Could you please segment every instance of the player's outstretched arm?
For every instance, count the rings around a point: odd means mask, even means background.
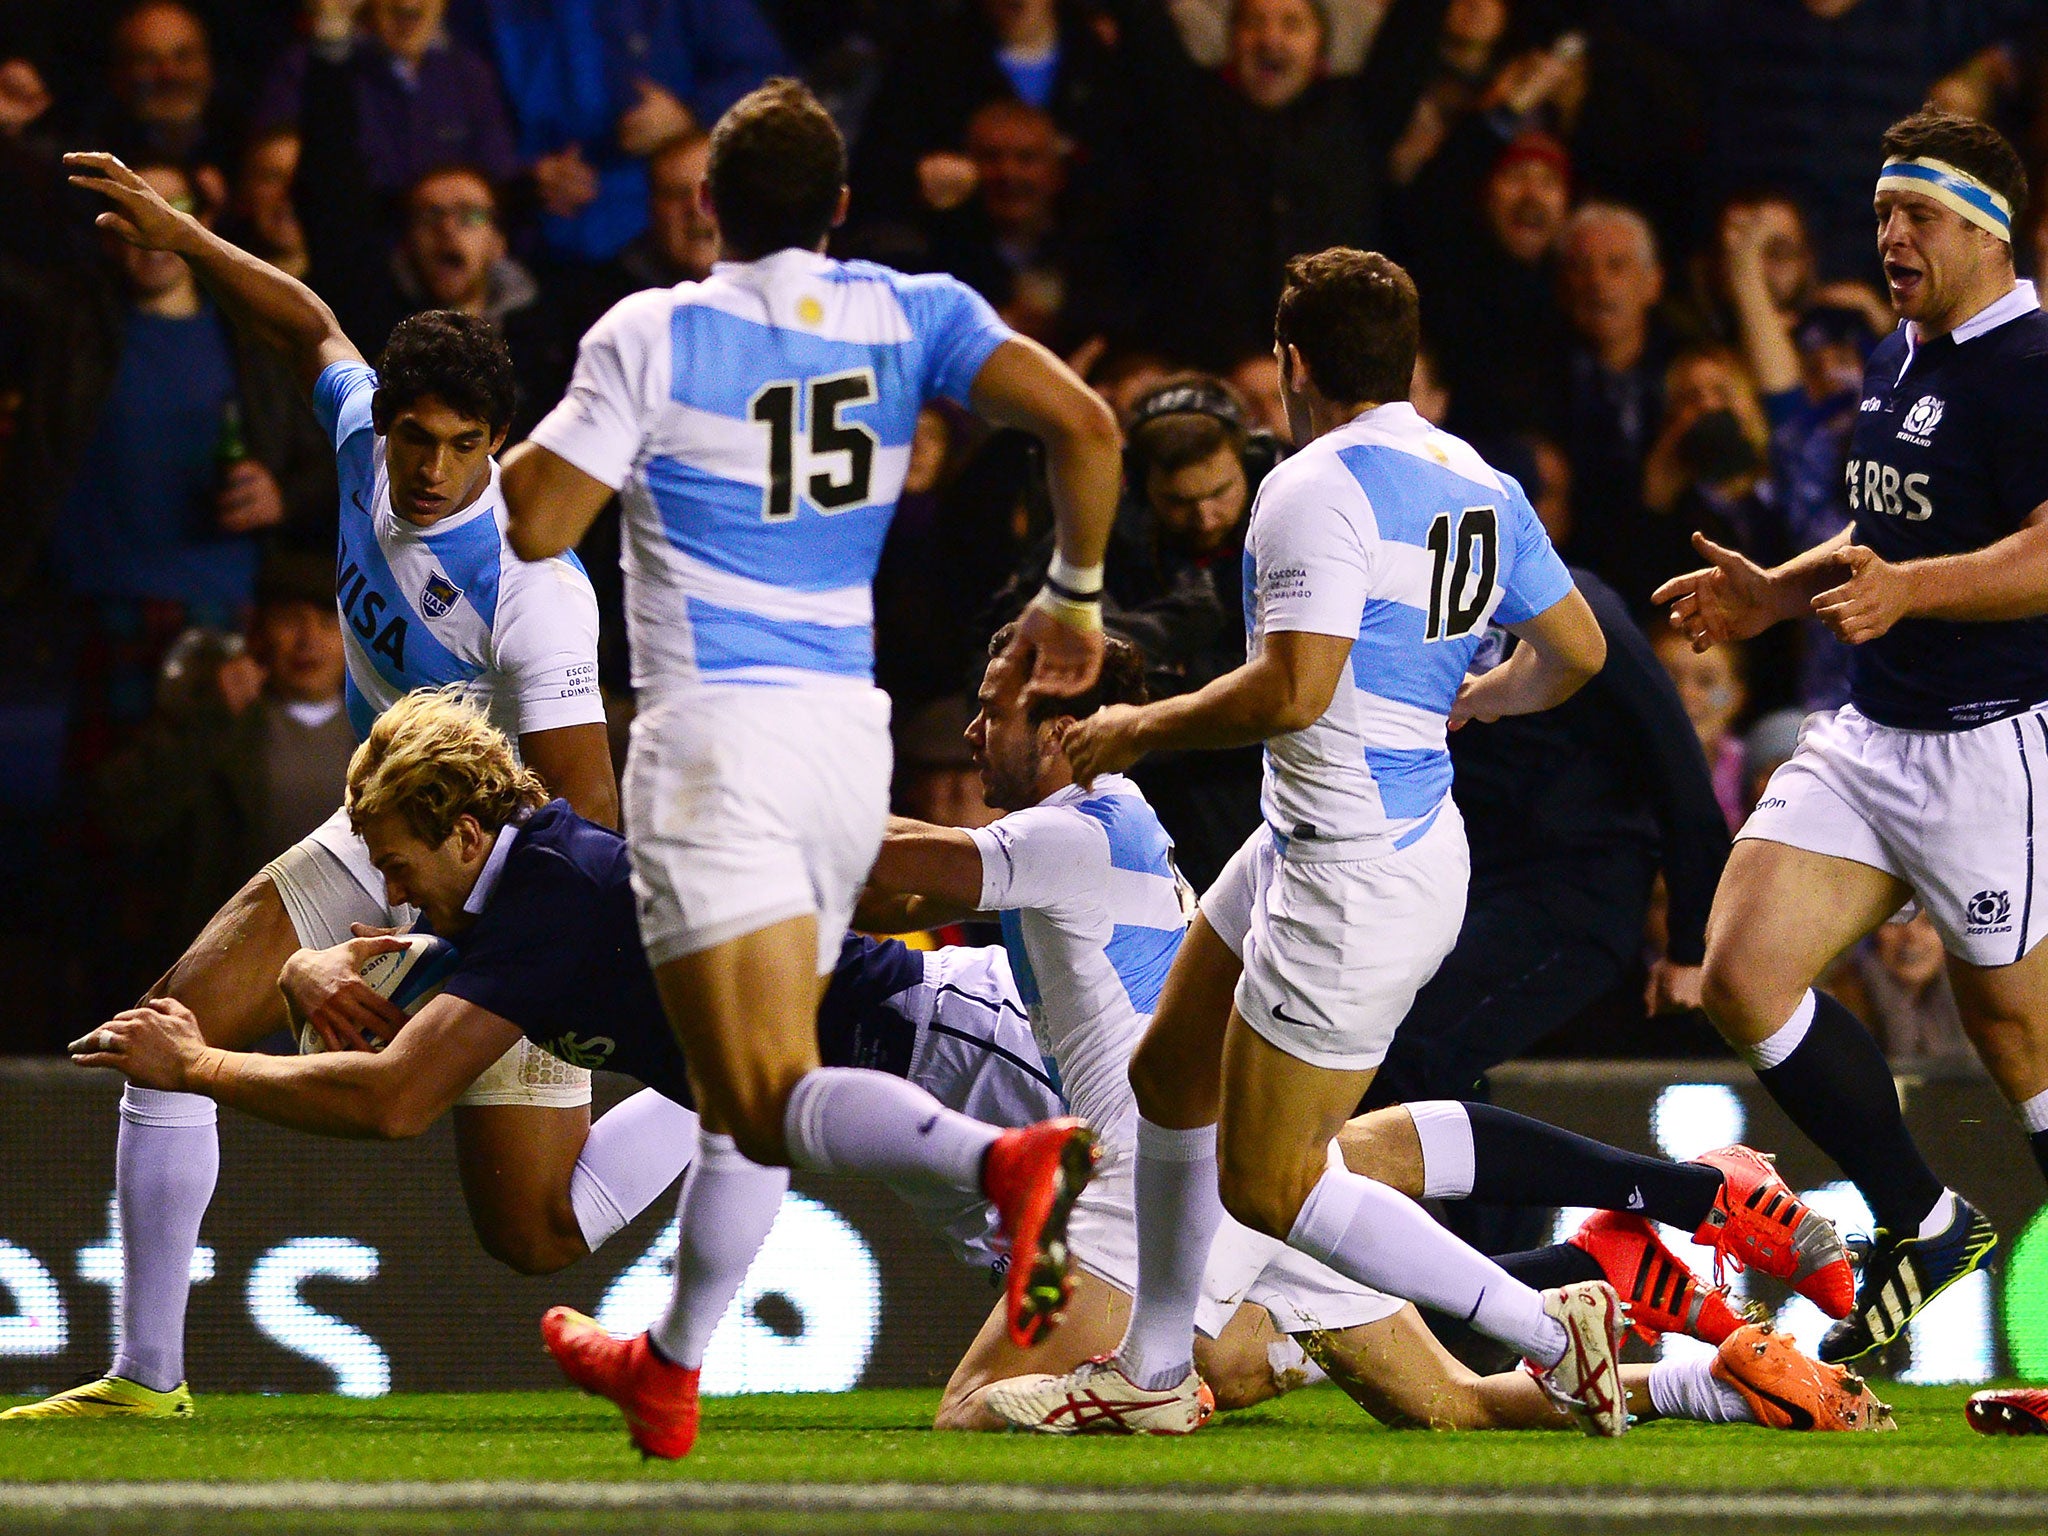
[[[76,1064],[119,1071],[140,1086],[199,1094],[272,1123],[317,1134],[363,1139],[400,1139],[420,1134],[453,1104],[466,1087],[520,1038],[516,1025],[464,1001],[444,994],[426,1005],[382,1052],[345,1051],[293,1057],[225,1051],[207,1045],[189,1008],[167,997],[120,1014],[68,1047]]]
[[[137,247],[171,252],[183,258],[232,320],[284,357],[309,393],[326,367],[337,362],[362,362],[362,354],[346,337],[328,306],[307,286],[214,234],[191,215],[172,208],[147,181],[109,153],[85,152],[64,155],[69,182],[105,196],[115,207],[98,215],[97,224]]]
[[[982,853],[967,831],[892,815],[863,895],[854,926],[877,932],[905,932],[921,930],[964,918],[978,909],[983,885]]]
[[[1050,351],[1026,338],[1010,337],[991,353],[975,377],[970,398],[976,412],[992,423],[1033,433],[1044,444],[1055,523],[1055,559],[1045,587],[1021,618],[1010,652],[1028,676],[1027,696],[1071,696],[1093,685],[1102,655],[1101,612],[1102,565],[1121,487],[1121,437],[1108,405]]]
[[[1191,693],[1143,705],[1109,705],[1071,726],[1061,742],[1077,780],[1088,786],[1097,775],[1121,770],[1152,750],[1210,750],[1255,744],[1312,725],[1328,710],[1350,656],[1353,637],[1284,630],[1266,633],[1256,654],[1244,665]]]
[[[1563,703],[1600,672],[1606,661],[1607,643],[1594,612],[1576,586],[1561,599],[1526,622],[1506,626],[1522,643],[1504,664],[1464,683],[1453,705],[1448,725],[1454,730],[1473,720],[1491,721],[1509,715],[1537,713]]]
[[[1716,644],[1750,638],[1779,622],[1805,615],[1815,595],[1830,584],[1842,565],[1842,552],[1853,540],[1853,527],[1775,568],[1765,569],[1737,551],[1723,548],[1696,531],[1691,542],[1710,565],[1668,580],[1651,595],[1653,605],[1670,605],[1669,624],[1687,636],[1696,652],[1704,652]]]

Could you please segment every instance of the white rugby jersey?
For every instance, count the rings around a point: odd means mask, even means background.
[[[1011,334],[981,297],[949,275],[907,276],[882,267],[790,248],[752,263],[719,263],[707,280],[636,294],[620,302],[584,336],[569,392],[531,439],[621,494],[625,517],[622,554],[636,689],[729,683],[797,687],[872,683],[872,582],[905,475],[918,411],[937,396],[964,403],[983,362]]]
[[[1029,1017],[1019,995],[1005,951],[997,947],[946,947],[923,953],[923,981],[881,1004],[911,1022],[918,1031],[907,1077],[950,1108],[986,1124],[1002,1127],[1026,1126],[1067,1112],[1053,1076],[1042,1062]],[[907,1185],[897,1190],[966,1262],[988,1266],[998,1258],[998,1225],[993,1210],[981,1195]]]
[[[1297,451],[1265,477],[1250,516],[1243,565],[1249,650],[1274,631],[1302,631],[1356,639],[1331,704],[1315,724],[1267,741],[1262,801],[1266,821],[1296,855],[1311,854],[1315,844],[1390,837],[1403,847],[1431,826],[1452,786],[1452,765],[1446,746],[1447,716],[1488,622],[1511,626],[1533,618],[1570,593],[1571,579],[1517,481],[1491,468],[1467,443],[1430,425],[1406,401],[1379,406]]]
[[[427,527],[416,526],[395,515],[390,499],[385,442],[370,422],[377,375],[362,363],[334,363],[323,371],[314,389],[314,411],[335,442],[341,497],[336,583],[347,662],[345,696],[351,724],[364,737],[378,715],[414,688],[460,683],[515,744],[520,735],[605,720],[597,673],[598,611],[590,581],[573,554],[531,563],[520,561],[509,546],[497,463],[491,462],[489,485],[470,506]]]
[[[1194,895],[1172,864],[1170,839],[1136,785],[1121,774],[1099,776],[1091,790],[1074,785],[971,834],[982,856],[981,910],[998,912],[1010,965],[1042,1053],[1055,1067],[1069,1106],[1108,1139],[1127,1141],[1134,1133],[1135,1106],[1128,1080],[1129,1060],[1157,1005],[1161,988],[1194,911]]]

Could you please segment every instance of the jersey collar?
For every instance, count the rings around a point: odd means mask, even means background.
[[[2039,310],[2040,306],[2034,281],[2020,278],[2008,292],[1947,333],[1949,338],[1960,345],[2012,321]],[[1910,367],[1920,343],[1917,325],[1909,321],[1901,321],[1901,327],[1905,335],[1907,355],[1899,377]]]
[[[787,273],[815,275],[828,271],[833,265],[829,257],[817,252],[795,247],[789,247],[751,262],[716,261],[711,269],[714,275],[742,279],[750,274],[760,274],[772,277]]]
[[[495,518],[496,510],[501,503],[500,466],[493,456],[489,463],[489,482],[468,507],[457,513],[440,519],[428,526],[421,526],[399,516],[390,500],[387,477],[379,509],[387,527],[397,533],[431,541],[485,517]],[[378,452],[384,451],[380,438]]]
[[[463,909],[465,913],[475,916],[483,912],[500,877],[505,863],[521,829],[517,823],[508,822],[498,833],[492,849]]]

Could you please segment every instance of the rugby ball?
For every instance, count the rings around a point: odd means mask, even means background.
[[[409,1019],[437,995],[456,968],[460,955],[454,945],[441,937],[425,934],[402,934],[394,936],[405,947],[372,955],[359,967],[358,974],[375,993],[392,1001]],[[298,1033],[302,1053],[318,1053],[326,1046],[312,1026],[301,1024]]]

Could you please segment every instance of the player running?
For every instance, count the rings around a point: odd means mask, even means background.
[[[1717,892],[1708,931],[1703,1000],[1711,1019],[1793,1121],[1839,1164],[1867,1201],[1878,1229],[1863,1264],[1853,1313],[1823,1338],[1823,1359],[1851,1360],[1889,1342],[1939,1293],[1988,1261],[1999,1239],[1980,1211],[1942,1186],[1907,1133],[1891,1072],[1872,1037],[1842,1005],[1813,987],[1840,955],[1914,899],[1943,935],[1957,1007],[1980,1056],[2028,1131],[2036,1160],[2048,1173],[2048,963],[2036,946],[2048,922],[2048,883],[2037,879],[2035,845],[2048,787],[2048,332],[2033,283],[2015,280],[2011,236],[2028,189],[2020,158],[1995,130],[1976,120],[1923,110],[1887,130],[1875,198],[1878,245],[1899,327],[1869,358],[1845,477],[1852,525],[1830,541],[1770,571],[1695,535],[1711,566],[1668,582],[1655,595],[1697,651],[1811,612],[1853,646],[1850,704],[1811,719],[1740,834]]]
[[[274,1123],[312,1133],[393,1139],[419,1135],[457,1103],[470,1083],[523,1039],[564,1062],[625,1072],[648,1087],[627,1104],[662,1105],[666,1135],[639,1164],[620,1164],[605,1181],[511,1150],[523,1176],[515,1183],[549,1208],[573,1206],[587,1251],[623,1228],[672,1183],[695,1148],[693,1100],[684,1061],[663,1015],[639,937],[624,840],[549,795],[495,727],[446,693],[418,692],[386,711],[351,764],[346,814],[387,884],[390,903],[418,909],[420,928],[457,942],[457,964],[437,994],[378,1052],[334,1052],[289,1058],[212,1046],[190,1009],[173,997],[144,1003],[73,1043],[80,1064],[117,1070],[148,1090],[198,1094]],[[1058,1092],[1041,1066],[1000,950],[916,951],[848,935],[840,950],[818,1019],[820,1053],[835,1063],[873,1068],[917,1083],[957,1110],[997,1125],[1027,1125],[1062,1111]],[[993,1261],[987,1202],[914,1186],[904,1194],[968,1258]],[[331,952],[336,963],[351,964],[361,940]]]
[[[457,969],[384,1051],[282,1058],[208,1047],[189,1011],[171,999],[129,1011],[74,1045],[85,1065],[110,1067],[161,1091],[200,1091],[269,1121],[320,1133],[394,1138],[424,1130],[516,1033],[560,1055],[619,1068],[686,1104],[690,1086],[639,942],[626,852],[619,837],[551,801],[494,729],[448,698],[421,693],[384,715],[351,770],[349,812],[395,891],[422,909],[422,927],[459,941]],[[1313,1376],[1297,1349],[1287,1370],[1274,1369],[1269,1312],[1300,1334],[1352,1395],[1388,1421],[1451,1427],[1567,1428],[1570,1422],[1525,1374],[1475,1378],[1436,1346],[1411,1308],[1328,1275],[1314,1288],[1274,1286],[1242,1266],[1212,1268],[1202,1324],[1217,1337],[1204,1356],[1224,1408],[1252,1405]],[[1036,1064],[1037,1048],[1002,950],[916,951],[848,935],[819,1015],[822,1058],[906,1076],[958,1111],[996,1125],[1027,1125],[1062,1108],[1053,1073]],[[1885,1427],[1884,1410],[1844,1373],[1815,1367],[1784,1339],[1739,1327],[1723,1298],[1664,1271],[1657,1297],[1692,1313],[1689,1331],[1723,1346],[1716,1356],[1628,1368],[1624,1379],[1636,1414],[1819,1428]],[[1116,1289],[1081,1295],[1075,1320],[1020,1361],[1043,1369],[1051,1350],[1073,1363],[1122,1318],[1130,1286],[1131,1216],[1127,1180],[1114,1210],[1094,1183],[1085,1191],[1069,1236],[1087,1276],[1121,1274]],[[981,1402],[992,1370],[1015,1369],[1000,1305],[949,1385],[937,1427],[1000,1427]],[[985,1201],[916,1187],[901,1192],[968,1263],[1000,1265]],[[675,1172],[644,1167],[636,1182],[604,1191],[610,1219],[592,1248],[648,1206]],[[1265,1307],[1239,1305],[1246,1284]],[[1376,1320],[1339,1330],[1344,1315]],[[1255,1270],[1264,1254],[1242,1242]],[[1052,734],[1044,751],[1062,763]]]
[[[1132,1178],[1134,1108],[1127,1069],[1193,911],[1163,827],[1135,783],[1112,773],[1080,788],[1060,745],[1069,726],[1104,707],[1145,703],[1144,660],[1131,644],[1108,638],[1098,683],[1077,698],[1026,700],[1006,630],[995,636],[969,737],[987,801],[1007,814],[976,831],[893,819],[857,916],[865,926],[905,929],[997,912],[1045,1058],[1104,1142],[1103,1168],[1077,1203],[1068,1233],[1079,1274],[1072,1316],[1056,1337],[1020,1351],[1007,1339],[998,1307],[952,1377],[938,1416],[939,1428],[1031,1427],[1057,1433],[1186,1432],[1206,1417],[1209,1398],[1162,1393],[1155,1404],[1120,1406],[1061,1388],[1060,1377],[1121,1337],[1137,1275]],[[1720,1346],[1743,1325],[1724,1291],[1702,1285],[1628,1206],[1682,1225],[1738,1263],[1747,1260],[1846,1311],[1852,1284],[1840,1241],[1823,1218],[1804,1209],[1758,1154],[1732,1147],[1685,1165],[1629,1154],[1489,1106],[1431,1103],[1381,1111],[1349,1123],[1337,1139],[1351,1167],[1371,1168],[1412,1195],[1462,1195],[1518,1177],[1517,1197],[1544,1204],[1611,1205],[1568,1243],[1500,1262],[1539,1285],[1608,1277],[1625,1296],[1642,1334],[1680,1330]],[[1414,1309],[1224,1218],[1207,1260],[1194,1357],[1217,1408],[1246,1407],[1308,1377],[1298,1354],[1283,1366],[1268,1352],[1288,1350],[1273,1330],[1307,1343],[1344,1389],[1384,1419],[1456,1427],[1565,1428],[1572,1423],[1525,1373],[1483,1379],[1461,1368],[1430,1336]],[[1746,1381],[1765,1373],[1808,1406],[1808,1422],[1861,1428],[1877,1413],[1852,1377],[1803,1359],[1789,1340],[1773,1336],[1759,1348],[1736,1344],[1721,1365]],[[1739,1393],[1715,1391],[1713,1359],[1672,1360],[1626,1377],[1632,1412],[1746,1421]]]
[[[232,320],[278,351],[296,372],[335,443],[342,498],[337,591],[348,658],[347,704],[357,730],[416,685],[462,683],[517,740],[526,763],[585,814],[610,823],[618,807],[596,674],[597,610],[588,580],[571,558],[524,565],[506,548],[495,451],[514,403],[510,359],[493,329],[462,314],[426,313],[397,327],[374,373],[316,294],[167,205],[144,180],[108,154],[71,154],[71,180],[110,200],[99,224],[131,243],[181,255]],[[8,1418],[188,1415],[193,1403],[184,1382],[183,1333],[191,1254],[218,1175],[217,1111],[207,1098],[129,1087],[122,1101],[115,1190],[125,1259],[115,1361],[106,1379],[7,1413]],[[523,1268],[556,1268],[581,1248],[570,1213],[539,1198],[582,1168],[602,1176],[639,1161],[661,1118],[617,1113],[590,1127],[588,1073],[518,1043],[464,1091],[456,1117],[457,1154],[473,1219],[487,1249]],[[278,973],[298,948],[323,949],[348,939],[355,924],[402,925],[362,847],[340,814],[256,875],[216,916],[149,996],[181,1000],[214,1045],[242,1048],[287,1023]],[[403,1020],[340,962],[304,977],[298,996],[311,1027],[330,1048],[361,1047]],[[514,1184],[509,1169],[532,1171],[536,1187]]]
[[[1205,895],[1129,1070],[1137,1101],[1138,1290],[1117,1356],[1079,1368],[1059,1388],[1131,1405],[1199,1394],[1190,1348],[1205,1256],[1224,1212],[1354,1280],[1461,1318],[1517,1350],[1594,1434],[1620,1435],[1628,1422],[1614,1357],[1625,1322],[1613,1287],[1594,1280],[1539,1293],[1470,1249],[1392,1188],[1325,1161],[1328,1145],[1362,1095],[1410,1001],[1456,940],[1469,865],[1444,742],[1445,723],[1544,709],[1568,697],[1603,664],[1604,640],[1521,491],[1462,442],[1427,425],[1406,402],[1418,335],[1417,296],[1409,275],[1382,255],[1339,248],[1291,261],[1275,324],[1284,395],[1301,448],[1264,481],[1252,512],[1245,553],[1248,663],[1190,696],[1104,710],[1070,728],[1066,752],[1084,787],[1151,751],[1266,743],[1265,820]],[[1491,620],[1525,641],[1507,662],[1460,688],[1483,627]]]
[[[871,580],[902,483],[917,410],[942,395],[1044,442],[1060,554],[1018,637],[1049,693],[1087,687],[1100,659],[1100,565],[1119,486],[1118,434],[1108,408],[1047,351],[1009,332],[975,293],[949,276],[914,277],[822,255],[846,202],[844,145],[828,114],[801,84],[776,80],[740,100],[713,130],[707,185],[726,257],[707,280],[627,298],[586,335],[567,397],[507,460],[504,482],[515,549],[540,558],[572,546],[616,490],[624,498],[627,595],[639,703],[624,793],[643,938],[705,1116],[704,1151],[680,1207],[683,1245],[702,1262],[679,1268],[673,1304],[646,1337],[614,1341],[564,1308],[545,1319],[546,1340],[573,1379],[621,1404],[635,1443],[652,1455],[683,1456],[694,1441],[702,1353],[776,1211],[786,1164],[986,1193],[1001,1209],[1013,1249],[1008,1323],[1021,1341],[1049,1330],[1066,1302],[1065,1214],[1092,1167],[1092,1133],[1074,1121],[1004,1135],[949,1111],[914,1086],[880,1074],[819,1067],[813,1023],[819,990],[884,828],[891,766],[886,697],[873,687]]]

